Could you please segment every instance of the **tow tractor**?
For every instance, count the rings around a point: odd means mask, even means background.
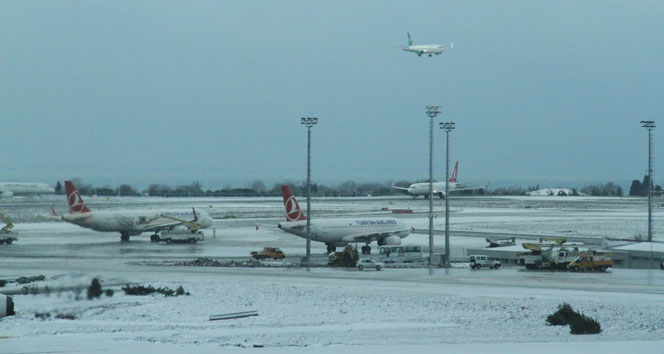
[[[14,227],[12,222],[4,215],[0,212],[0,219],[7,224],[0,230],[0,244],[5,243],[9,245],[10,244],[18,239],[18,232],[10,230]]]

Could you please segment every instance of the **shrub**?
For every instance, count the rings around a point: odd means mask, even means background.
[[[191,295],[183,290],[182,285],[175,291],[167,287],[161,288],[155,288],[150,285],[146,286],[141,285],[133,286],[127,285],[121,289],[128,295],[137,295],[141,296],[148,295],[154,293],[158,293],[162,294],[166,296],[170,296]]]
[[[570,305],[566,303],[562,303],[562,304],[558,306],[558,310],[554,313],[548,316],[546,320],[550,325],[566,325],[570,324],[573,319],[579,315]]]
[[[37,312],[36,314],[35,312],[35,318],[41,319],[43,320],[47,319],[51,317],[51,314],[48,312],[41,313]]]
[[[41,281],[45,280],[45,276],[44,275],[40,275],[38,276],[24,277],[20,277],[16,279],[16,283],[21,284],[25,284],[36,281]]]
[[[105,295],[108,297],[112,297],[114,295],[114,291],[111,289],[106,289],[105,291]]]
[[[87,298],[90,300],[94,298],[99,298],[102,294],[103,293],[99,280],[96,278],[94,278],[91,283],[87,290]]]
[[[599,323],[594,319],[582,314],[581,313],[570,322],[570,333],[575,335],[582,334],[597,334],[601,332],[601,327]]]
[[[567,303],[564,303],[558,306],[558,310],[554,313],[548,316],[546,320],[549,325],[570,325],[570,334],[596,334],[601,332],[601,326],[597,321],[576,311]]]
[[[74,320],[75,318],[75,316],[71,314],[59,314],[54,317],[57,319],[61,319]]]
[[[6,285],[7,281],[5,280],[0,280],[0,287],[4,287]]]

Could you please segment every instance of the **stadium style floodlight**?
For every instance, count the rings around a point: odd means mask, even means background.
[[[311,128],[318,123],[318,117],[301,117],[301,124],[307,127],[308,144],[307,151],[307,209],[306,238],[306,254],[305,263],[310,264],[310,255],[311,235],[310,231],[311,211],[310,205],[311,185]]]
[[[433,172],[433,120],[440,112],[439,106],[435,105],[427,105],[426,108],[426,114],[430,119],[429,146],[430,144],[429,155],[429,202],[429,251],[430,249],[429,258],[429,266],[433,265],[434,244],[433,243]]]
[[[652,208],[652,201],[653,179],[652,181],[653,165],[652,153],[653,151],[652,136],[652,132],[656,126],[655,121],[640,121],[642,127],[648,130],[649,141],[648,164],[648,179],[649,183],[648,188],[648,242],[652,242],[653,231]]]
[[[441,129],[445,130],[446,134],[446,175],[445,202],[445,264],[448,268],[450,265],[450,254],[449,231],[449,167],[449,133],[455,129],[455,122],[442,122],[438,124]]]

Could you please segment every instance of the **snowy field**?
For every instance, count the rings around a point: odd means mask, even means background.
[[[201,257],[247,259],[250,252],[269,245],[282,248],[291,260],[300,258],[304,250],[304,241],[273,227],[284,219],[281,198],[85,198],[91,210],[130,208],[205,208],[216,218],[215,231],[206,230],[206,240],[195,245],[150,243],[147,235],[132,238],[130,243],[119,243],[119,235],[99,233],[56,221],[47,216],[50,207],[64,213],[64,199],[51,197],[40,199],[0,200],[0,209],[15,220],[20,239],[14,244],[0,246],[0,279],[44,275],[46,280],[29,284],[39,289],[49,288],[50,292],[33,295],[13,295],[18,315],[0,320],[0,353],[83,352],[137,352],[152,353],[211,352],[329,353],[350,350],[357,353],[391,352],[420,353],[557,353],[561,352],[607,353],[620,352],[663,353],[664,344],[664,272],[657,270],[613,269],[606,273],[527,272],[518,268],[472,271],[466,268],[440,269],[386,269],[380,272],[322,268],[238,268],[159,266],[160,262],[191,260]],[[460,230],[484,232],[507,232],[625,238],[645,233],[645,200],[628,198],[548,197],[481,198],[459,198],[452,202],[451,228]],[[428,202],[406,198],[338,198],[313,200],[314,215],[388,215],[381,208],[413,209],[414,214],[401,217],[416,228],[427,227]],[[568,327],[547,327],[545,319],[563,301],[600,322],[603,330],[599,335],[571,336]],[[174,288],[181,286],[192,295],[166,298],[162,295],[126,296],[119,287],[128,283]],[[85,291],[93,277],[101,278],[103,287],[114,290],[114,296],[87,301]],[[483,238],[452,238],[452,255],[462,256],[465,247],[485,247]],[[223,321],[208,321],[209,315],[254,310],[259,316]],[[406,244],[428,245],[427,235],[414,234],[405,239]],[[312,253],[323,255],[326,246],[312,242]],[[664,229],[660,222],[663,210],[657,207],[655,230]],[[2,291],[20,291],[22,287],[10,282]],[[51,318],[37,319],[35,313],[50,313]],[[435,220],[436,228],[444,228],[442,216]],[[435,200],[438,215],[445,202]],[[444,238],[435,237],[437,253]],[[54,318],[58,315],[73,316],[74,320]]]

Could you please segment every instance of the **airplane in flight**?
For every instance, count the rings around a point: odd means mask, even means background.
[[[334,252],[338,246],[344,246],[350,243],[366,243],[362,248],[362,253],[367,254],[371,252],[370,242],[376,241],[380,245],[401,245],[401,239],[407,237],[412,229],[401,220],[390,217],[358,217],[356,218],[326,218],[314,219],[310,221],[311,240],[326,243],[328,252]],[[286,222],[278,224],[278,228],[284,231],[306,239],[306,230],[307,218],[302,211],[290,188],[283,184],[282,189],[284,205],[286,212]]]
[[[433,194],[438,196],[443,200],[445,197],[446,184],[449,184],[449,192],[468,190],[481,190],[486,188],[488,186],[480,187],[463,187],[457,182],[458,168],[458,161],[457,161],[451,176],[448,182],[433,182]],[[415,183],[406,188],[393,185],[391,186],[395,189],[402,190],[415,197],[422,195],[428,200],[429,194],[429,182],[421,182],[419,183]]]
[[[46,194],[51,194],[55,193],[54,188],[45,183],[34,183],[12,182],[0,182],[0,198],[10,198],[16,195]]]
[[[433,54],[440,55],[444,50],[448,49],[442,46],[437,44],[419,45],[413,45],[411,37],[409,33],[407,33],[408,37],[408,46],[401,48],[405,51],[418,53],[418,56],[422,56],[422,54],[427,54],[430,58]],[[453,43],[451,43],[449,49],[452,49],[453,47]]]
[[[129,241],[129,237],[139,235],[145,232],[153,232],[151,240],[159,240],[157,232],[171,230],[175,228],[185,228],[194,232],[213,225],[213,220],[208,213],[202,210],[198,211],[193,208],[185,211],[163,210],[125,210],[91,211],[85,204],[74,184],[70,181],[65,181],[65,187],[68,203],[69,213],[61,216],[64,221],[97,231],[108,232],[119,232],[121,236],[121,241],[125,242]]]

